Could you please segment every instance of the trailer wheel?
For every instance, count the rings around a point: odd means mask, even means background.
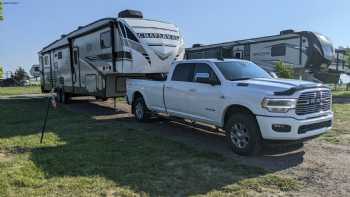
[[[146,122],[150,117],[150,112],[145,103],[144,99],[141,97],[137,97],[139,98],[136,98],[133,104],[133,107],[136,120],[142,122]]]
[[[60,89],[58,89],[57,94],[57,101],[58,103],[62,103],[62,90]]]
[[[58,101],[59,103],[68,104],[70,99],[70,97],[68,93],[65,93],[63,89],[59,89],[57,92]]]
[[[260,135],[260,131],[258,125],[254,116],[248,113],[236,113],[231,115],[226,124],[225,127],[227,141],[235,153],[245,156],[250,156],[259,154],[261,150],[262,142]]]

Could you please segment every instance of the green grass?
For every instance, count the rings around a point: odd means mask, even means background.
[[[333,105],[333,111],[335,114],[334,122],[334,126],[332,130],[328,133],[322,136],[320,139],[334,144],[350,144],[350,125],[349,127],[350,121],[350,104],[337,104]]]
[[[8,96],[15,95],[32,94],[37,94],[41,93],[41,91],[40,86],[30,86],[26,87],[0,87],[0,96]]]
[[[350,98],[350,91],[344,91],[346,90],[342,91],[333,91],[332,93],[334,97],[349,98]]]
[[[48,124],[48,130],[43,145],[39,143],[40,134],[39,134],[46,105],[44,100],[13,100],[0,100],[0,196],[162,196],[255,196],[261,193],[270,194],[280,194],[288,191],[293,192],[299,189],[300,183],[294,179],[286,177],[258,168],[241,165],[232,160],[227,159],[217,154],[197,151],[190,147],[167,139],[147,134],[141,124],[127,121],[96,121],[87,114],[74,113],[62,107],[51,113]]]

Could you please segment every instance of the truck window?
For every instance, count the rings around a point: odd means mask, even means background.
[[[195,68],[193,81],[195,82],[197,81],[195,77],[197,73],[207,73],[209,74],[209,78],[216,80],[218,80],[218,79],[215,73],[209,65],[204,63],[199,63],[195,65]]]
[[[110,48],[111,46],[111,31],[107,31],[100,34],[100,43],[101,49]]]
[[[286,45],[284,44],[281,44],[273,46],[271,48],[271,55],[272,57],[279,56],[285,56],[286,54]]]
[[[172,81],[176,81],[191,82],[193,81],[194,71],[195,65],[191,63],[184,63],[182,64],[178,64],[175,69],[172,77]]]

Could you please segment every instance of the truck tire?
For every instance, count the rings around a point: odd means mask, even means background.
[[[141,97],[137,97],[139,98],[136,98],[133,104],[133,110],[135,117],[137,121],[144,122],[148,121],[151,115],[149,110],[146,105],[144,99]]]
[[[230,146],[234,152],[240,155],[247,156],[258,155],[261,150],[262,142],[259,127],[256,120],[254,116],[248,113],[235,113],[230,116],[225,126],[226,136],[228,142]]]

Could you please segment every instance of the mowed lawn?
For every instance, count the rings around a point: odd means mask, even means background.
[[[40,86],[30,86],[26,87],[0,87],[0,96],[10,96],[15,95],[32,94],[39,94],[41,93],[41,89]]]
[[[335,114],[335,116],[333,130],[326,134],[321,137],[320,139],[334,144],[342,144],[349,145],[350,143],[350,104],[334,104],[333,107],[333,111]]]
[[[258,168],[241,165],[220,155],[198,151],[183,144],[149,134],[142,128],[142,124],[137,124],[114,121],[107,122],[94,120],[87,114],[74,113],[63,107],[51,112],[48,124],[48,130],[43,145],[39,143],[41,127],[46,105],[46,101],[42,99],[7,100],[1,99],[0,107],[0,196],[143,196],[249,196],[281,194],[288,192],[293,193],[301,188],[303,184],[292,178],[284,176]]]
[[[333,91],[332,93],[334,97],[345,98],[350,98],[350,90],[348,91],[344,91],[346,90],[342,91]]]

